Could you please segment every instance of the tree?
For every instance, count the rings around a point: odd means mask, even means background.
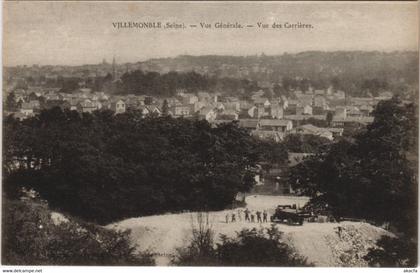
[[[368,219],[380,223],[389,222],[395,227],[409,236],[415,236],[417,225],[417,183],[415,175],[415,171],[417,164],[417,141],[418,123],[413,105],[404,105],[396,97],[388,101],[381,102],[373,113],[375,118],[372,124],[353,139],[344,139],[329,146],[327,150],[313,157],[292,169],[290,180],[295,188],[305,194],[310,194],[312,203],[322,202],[327,203],[337,216],[345,216]]]
[[[162,108],[162,114],[163,116],[167,116],[169,113],[169,108],[167,100],[166,99],[163,101]]]
[[[9,111],[16,111],[17,109],[17,105],[15,93],[13,91],[9,93],[6,99],[5,108]]]
[[[314,135],[292,134],[286,136],[283,142],[288,152],[299,153],[317,153],[322,151],[325,149],[326,145],[332,143],[329,139],[322,137]]]
[[[222,209],[231,204],[237,193],[249,191],[255,183],[256,164],[261,160],[261,153],[258,148],[258,142],[235,124],[224,124],[213,129],[207,121],[197,121],[167,117],[149,117],[143,118],[134,111],[114,116],[111,111],[100,111],[92,114],[63,110],[58,107],[42,111],[38,116],[20,122],[12,118],[5,119],[5,152],[4,169],[8,170],[4,182],[4,188],[12,191],[21,187],[34,188],[55,209],[59,209],[86,220],[103,224],[130,217],[160,213],[168,211]]]
[[[417,267],[417,245],[416,241],[406,237],[394,238],[387,236],[382,236],[378,241],[376,247],[370,248],[368,254],[362,258],[368,261],[370,266],[391,267]]]
[[[117,232],[85,222],[62,216],[62,220],[58,222],[52,221],[51,212],[46,204],[38,200],[13,201],[8,199],[3,201],[3,213],[2,248],[8,250],[2,252],[2,263],[12,265],[28,265],[32,264],[43,265],[153,265],[153,261],[148,254],[136,253],[129,240],[129,232]]]
[[[332,126],[333,116],[334,118],[334,113],[332,111],[328,111],[326,116],[326,120],[328,127],[331,127]]]
[[[63,79],[62,84],[62,88],[61,86],[60,92],[69,93],[73,92],[74,91],[79,88],[79,82],[82,80],[79,78],[65,78],[67,79]]]

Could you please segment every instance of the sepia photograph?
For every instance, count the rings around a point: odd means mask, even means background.
[[[342,2],[338,1],[236,1],[142,1],[4,1],[2,9],[2,159],[1,262],[2,272],[40,273],[55,269],[47,266],[82,266],[87,270],[95,266],[154,267],[186,267],[395,268],[400,272],[416,273],[418,265],[419,3],[415,1]]]

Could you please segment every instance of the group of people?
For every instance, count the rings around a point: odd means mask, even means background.
[[[245,210],[239,209],[236,212],[234,211],[225,215],[225,219],[226,223],[240,221],[246,220],[245,221],[253,223],[255,222],[259,223],[268,222],[268,214],[266,210],[261,211],[257,211],[249,210],[247,207]]]

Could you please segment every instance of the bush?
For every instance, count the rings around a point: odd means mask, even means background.
[[[370,248],[368,254],[364,258],[370,266],[393,267],[417,267],[417,244],[415,241],[411,240],[406,237],[396,238],[392,238],[388,236],[382,236],[377,243],[377,247],[373,248]]]
[[[190,245],[184,248],[177,249],[178,255],[172,261],[173,264],[178,265],[199,266],[206,265],[217,265],[215,258],[214,241],[214,232],[209,222],[209,214],[200,212],[196,214],[195,220],[192,216],[191,221],[192,229],[191,234],[192,236]]]
[[[221,234],[221,243],[219,243],[204,255],[200,253],[199,248],[195,247],[197,244],[194,237],[189,247],[178,250],[178,255],[174,263],[178,265],[196,265],[207,266],[211,265],[228,266],[312,266],[308,264],[305,258],[299,255],[286,243],[281,241],[282,234],[274,225],[268,229],[244,229],[237,233],[236,237],[230,238]]]
[[[71,220],[58,223],[54,223],[51,218],[50,213],[45,203],[27,200],[25,201],[5,201],[3,215],[2,249],[8,251],[2,251],[2,263],[13,265],[152,265],[153,261],[149,255],[134,254],[135,249],[129,244],[129,232],[117,232],[84,222]]]

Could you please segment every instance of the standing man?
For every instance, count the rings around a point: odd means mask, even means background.
[[[235,213],[232,213],[231,220],[231,222],[236,222],[236,217]]]
[[[264,210],[263,213],[263,222],[267,222],[267,217],[268,215],[266,210]]]
[[[237,212],[238,216],[238,220],[241,221],[242,221],[242,210],[240,209],[239,208]]]
[[[229,214],[227,213],[225,217],[226,223],[230,222],[229,221]]]
[[[250,212],[247,208],[245,211],[245,220],[249,222],[250,220],[249,214]]]
[[[257,217],[257,221],[258,223],[262,223],[261,212],[259,211],[256,212]]]

